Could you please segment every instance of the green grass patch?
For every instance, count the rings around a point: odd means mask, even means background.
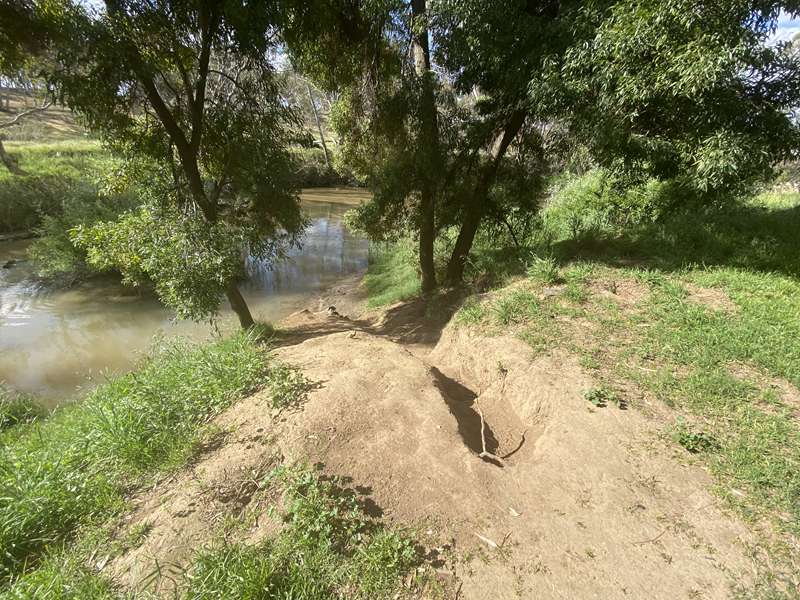
[[[746,378],[734,376],[731,371],[736,364],[751,365],[770,375],[784,378],[796,386],[800,385],[800,323],[796,317],[800,312],[800,282],[784,276],[731,269],[690,271],[682,277],[698,284],[719,286],[729,294],[737,308],[736,314],[729,314],[687,301],[679,282],[674,279],[656,288],[645,321],[649,324],[643,352],[661,361],[683,367],[681,375],[670,373],[643,379],[645,383],[671,404],[688,411],[703,423],[703,435],[716,440],[709,459],[722,493],[747,516],[776,518],[782,528],[800,535],[800,429],[795,416],[797,407],[786,405],[777,398],[774,391]],[[697,448],[691,432],[679,436]]]
[[[417,272],[417,261],[416,254],[411,240],[404,240],[387,244],[371,244],[369,252],[369,266],[364,281],[368,296],[368,307],[374,307],[383,306],[411,298],[419,294],[420,290],[420,284]]]
[[[366,515],[358,496],[334,479],[325,479],[309,469],[282,469],[275,476],[286,487],[284,525],[276,537],[254,546],[226,543],[202,551],[187,574],[188,589],[184,597],[188,600],[208,600],[250,598],[291,598],[295,600],[364,599],[393,598],[400,587],[403,577],[420,559],[413,542],[406,534],[386,528]]]
[[[52,143],[39,143],[7,142],[5,146],[10,155],[18,159],[20,168],[25,171],[26,175],[13,175],[6,169],[0,169],[0,232],[31,230],[40,225],[44,215],[62,215],[64,200],[75,195],[84,196],[92,193],[96,195],[97,181],[101,174],[113,167],[114,159],[97,141],[77,140]]]
[[[162,345],[135,371],[114,379],[90,392],[84,399],[44,420],[10,430],[0,441],[0,578],[7,580],[33,567],[45,552],[71,538],[78,528],[100,522],[121,510],[125,492],[144,481],[154,473],[176,467],[186,461],[203,435],[203,424],[234,401],[262,385],[269,369],[265,348],[249,335],[241,334],[209,345],[191,346],[181,342]]]
[[[25,423],[29,423],[46,415],[46,411],[37,403],[34,397],[29,395],[12,391],[0,384],[0,431]]]

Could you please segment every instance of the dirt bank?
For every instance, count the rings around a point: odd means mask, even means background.
[[[528,345],[510,336],[487,337],[447,323],[447,317],[423,317],[418,305],[409,302],[372,315],[360,308],[358,284],[352,280],[320,299],[319,312],[304,311],[289,318],[277,358],[301,368],[311,384],[305,403],[295,411],[275,413],[262,393],[234,405],[213,423],[223,432],[190,468],[135,498],[135,509],[120,531],[147,530],[141,543],[110,563],[108,568],[124,585],[169,591],[194,550],[213,536],[228,515],[255,515],[236,536],[251,542],[272,534],[279,525],[266,515],[270,497],[259,489],[259,476],[278,463],[306,462],[343,477],[365,498],[372,514],[415,529],[444,588],[439,597],[430,589],[419,592],[419,597],[496,598],[729,598],[732,584],[748,584],[755,570],[746,550],[753,540],[747,529],[719,506],[706,471],[675,459],[674,448],[660,438],[658,424],[640,411],[613,406],[594,407],[583,395],[596,384],[569,353],[556,349],[534,357]],[[151,577],[157,564],[164,575]]]

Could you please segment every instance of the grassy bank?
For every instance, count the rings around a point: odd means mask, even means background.
[[[217,432],[208,422],[238,399],[263,386],[269,389],[271,407],[284,410],[300,403],[308,384],[298,370],[271,360],[266,346],[252,334],[241,334],[201,347],[177,343],[163,344],[132,373],[110,380],[79,401],[41,421],[8,409],[9,421],[0,436],[0,575],[3,581],[0,598],[102,600],[150,596],[122,588],[97,565],[97,556],[114,557],[139,544],[147,533],[146,525],[120,535],[119,520],[128,510],[128,498],[166,473],[184,466]],[[218,537],[196,551],[196,556],[177,582],[178,597],[189,599],[289,598],[306,599],[394,597],[405,573],[420,560],[414,545],[406,533],[388,529],[365,513],[359,493],[307,467],[280,467],[258,476],[256,514],[246,511],[222,520]],[[235,532],[248,526],[248,519],[264,519],[262,503],[274,506],[267,513],[281,524],[276,535],[254,545],[235,541]]]
[[[0,232],[31,230],[40,225],[44,215],[62,215],[64,200],[77,195],[96,194],[97,179],[111,167],[112,159],[98,142],[90,140],[74,140],[48,143],[6,142],[6,150],[18,160],[20,168],[27,174],[19,176],[12,174],[5,169],[0,169]]]
[[[0,461],[0,577],[7,581],[32,569],[41,557],[71,538],[78,529],[100,522],[123,509],[126,493],[153,475],[181,464],[190,456],[205,433],[203,427],[209,418],[265,382],[269,369],[264,350],[252,336],[240,335],[210,345],[192,348],[177,343],[161,347],[134,372],[112,380],[91,392],[86,398],[42,421],[10,428],[2,434]]]

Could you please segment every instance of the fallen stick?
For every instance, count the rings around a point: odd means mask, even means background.
[[[487,450],[485,435],[485,420],[482,412],[478,403],[477,398],[475,401],[476,408],[481,420],[481,433],[482,451],[479,455],[480,458],[487,458],[498,462],[502,465],[506,464],[502,461],[504,460],[492,453]]]

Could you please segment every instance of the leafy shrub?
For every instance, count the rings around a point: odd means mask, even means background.
[[[28,252],[30,257],[35,263],[38,274],[43,277],[57,277],[77,279],[97,271],[86,263],[86,251],[74,243],[69,234],[75,228],[90,227],[100,222],[115,219],[122,213],[135,207],[139,202],[133,195],[125,194],[106,196],[99,193],[97,189],[83,182],[79,182],[74,188],[65,192],[61,212],[57,214],[44,215],[36,232],[39,236],[31,244]]]
[[[560,278],[559,273],[559,267],[557,262],[553,256],[540,256],[533,254],[528,264],[526,270],[528,277],[545,284],[550,285],[558,282]]]
[[[343,168],[332,158],[333,163],[329,168],[325,162],[324,150],[320,147],[315,146],[306,148],[296,148],[292,151],[298,163],[297,179],[299,187],[325,187],[345,185],[351,185],[355,183],[354,176],[347,170]]]
[[[629,226],[655,222],[669,214],[673,207],[686,199],[687,193],[677,181],[664,182],[653,179],[640,183],[628,183],[601,169],[595,169],[582,176],[566,175],[556,180],[553,186],[554,190],[543,214],[543,222],[558,238],[578,240],[597,235],[602,232],[617,231]]]

